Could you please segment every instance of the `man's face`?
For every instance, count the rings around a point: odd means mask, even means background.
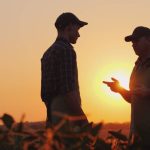
[[[71,24],[67,27],[67,31],[68,37],[70,43],[75,44],[77,40],[80,36],[79,32],[80,26],[79,25],[75,25]]]
[[[148,43],[149,41],[147,37],[142,37],[136,40],[133,40],[132,42],[132,46],[134,50],[136,55],[141,56],[143,56],[146,52],[148,49]]]

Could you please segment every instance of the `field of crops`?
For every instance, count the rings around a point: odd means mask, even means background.
[[[12,116],[8,114],[4,114],[1,118],[1,120],[3,124],[0,128],[0,150],[119,150],[134,149],[135,145],[128,146],[128,139],[126,135],[122,133],[122,129],[114,130],[109,130],[107,136],[104,138],[101,134],[102,131],[103,132],[103,123],[94,124],[92,122],[86,125],[81,128],[77,127],[71,128],[69,127],[70,123],[70,120],[66,118],[62,118],[62,121],[57,125],[46,129],[43,125],[40,128],[38,125],[38,127],[32,124],[28,125],[22,121],[24,120],[24,116],[23,115],[19,123],[15,122],[13,117]],[[66,123],[68,127],[67,130],[62,130],[62,126]]]

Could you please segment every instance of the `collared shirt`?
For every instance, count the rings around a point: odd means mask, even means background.
[[[59,95],[63,95],[71,91],[79,91],[78,78],[78,74],[76,58],[76,54],[72,46],[69,42],[64,39],[60,38],[57,38],[56,40],[50,48],[44,53],[42,58],[41,59],[41,97],[43,101],[49,101],[54,97]]]
[[[141,136],[145,143],[149,142],[150,136],[150,97],[142,97],[140,96],[134,95],[132,96],[131,109],[131,132],[137,134]],[[130,89],[131,91],[139,87],[145,87],[150,89],[150,57],[147,57],[147,59],[143,60],[140,58],[136,61],[135,66],[133,69],[130,79]]]

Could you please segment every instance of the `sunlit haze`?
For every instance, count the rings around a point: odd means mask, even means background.
[[[88,117],[89,121],[98,122],[102,121],[107,122],[126,122],[130,121],[130,104],[126,103],[120,95],[112,92],[106,85],[102,83],[105,80],[111,81],[111,76],[119,80],[122,86],[128,89],[129,80],[132,69],[137,58],[132,49],[131,43],[127,43],[123,40],[125,36],[131,34],[135,27],[141,25],[150,27],[150,21],[149,17],[150,11],[149,7],[150,5],[150,0],[126,0],[124,1],[118,0],[50,0],[0,0],[0,16],[1,20],[0,37],[1,44],[0,45],[0,67],[1,71],[0,80],[0,116],[4,113],[11,113],[17,121],[20,119],[22,114],[26,114],[25,121],[38,121],[45,120],[46,116],[46,112],[45,107],[40,97],[41,73],[40,59],[45,51],[54,41],[56,37],[56,31],[54,24],[56,17],[63,12],[72,12],[78,16],[81,20],[89,22],[87,26],[80,29],[80,37],[75,45],[73,45],[77,54],[78,68],[80,89],[82,100],[82,106]]]

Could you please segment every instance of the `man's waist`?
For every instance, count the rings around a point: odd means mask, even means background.
[[[71,93],[73,97],[74,96],[78,98],[80,98],[80,94],[79,89],[75,89],[73,90],[63,91],[61,91],[57,92],[59,91],[47,92],[43,92],[41,93],[41,97],[43,101],[49,101],[50,99],[54,99],[58,97],[67,97],[68,94]]]

